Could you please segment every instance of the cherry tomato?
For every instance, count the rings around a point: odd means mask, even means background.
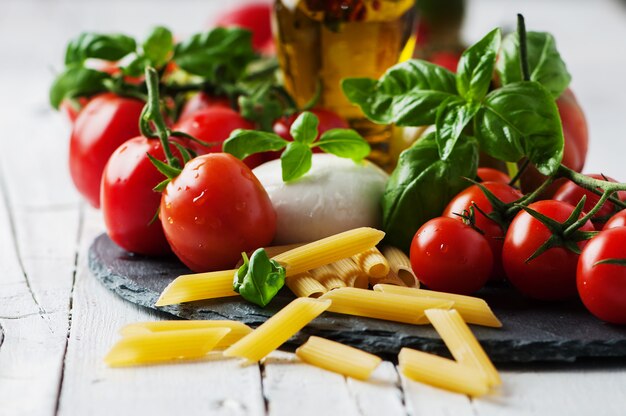
[[[72,126],[75,122],[75,121],[79,114],[89,101],[89,98],[85,97],[78,97],[78,106],[77,106],[68,100],[65,100],[61,102],[59,109],[65,116]]]
[[[155,167],[147,157],[147,153],[159,160],[166,161],[162,146],[159,140],[142,137],[138,137],[129,140],[124,143],[112,154],[103,172],[101,188],[101,206],[107,233],[114,242],[127,251],[147,255],[160,255],[172,253],[165,237],[161,223],[157,220],[151,223],[159,208],[161,198],[161,194],[152,189],[165,178]],[[180,159],[180,154],[172,143],[170,149]],[[171,142],[178,140],[172,137]]]
[[[449,218],[440,217],[431,220],[426,223],[418,230],[413,239],[410,250],[411,265],[419,280],[434,290],[462,294],[470,294],[482,288],[489,278],[493,265],[492,254],[488,242],[480,233],[459,221]]]
[[[218,152],[222,152],[222,144],[230,135],[234,130],[241,129],[254,129],[254,125],[245,119],[238,113],[229,108],[214,107],[201,110],[196,112],[181,121],[174,126],[174,130],[184,132],[193,136],[198,139],[215,145],[207,147],[195,142],[189,142],[189,146],[198,154],[202,154]],[[246,158],[244,161],[251,169],[263,163],[266,160],[262,154],[255,154]]]
[[[579,255],[563,247],[552,247],[531,261],[527,261],[541,245],[545,243],[551,236],[549,229],[543,224],[525,211],[521,211],[513,220],[506,235],[503,248],[503,265],[508,279],[519,292],[531,298],[541,300],[563,300],[576,294],[576,267]],[[575,208],[570,204],[564,202],[548,200],[533,203],[528,207],[540,213],[561,223],[566,220]],[[581,227],[581,231],[593,231],[594,227],[589,220]],[[577,244],[581,249],[585,246],[586,241],[582,241]]]
[[[189,117],[198,111],[214,107],[231,108],[228,99],[224,97],[213,97],[204,92],[199,92],[191,97],[184,105],[179,116],[179,122]]]
[[[111,154],[122,144],[127,140],[140,135],[139,128],[139,120],[144,103],[134,99],[126,98],[107,93],[94,97],[79,114],[74,125],[70,142],[70,154],[69,159],[71,176],[77,189],[93,207],[99,208],[100,184],[103,170]]]
[[[588,212],[596,205],[600,198],[600,196],[590,191],[580,187],[573,182],[567,181],[557,189],[552,199],[566,202],[572,205],[576,205],[584,195],[586,199],[583,210]],[[593,216],[592,221],[597,230],[602,229],[607,218],[611,216],[616,210],[614,203],[606,202],[598,212]],[[604,180],[603,176],[599,174],[589,174],[588,176],[595,179]],[[617,193],[617,197],[622,200],[626,199],[626,192],[621,191]],[[614,179],[607,177],[610,182],[617,182]]]
[[[444,67],[452,72],[456,73],[459,60],[461,56],[461,53],[456,51],[439,51],[431,53],[427,60],[435,64]]]
[[[268,245],[273,239],[276,229],[276,215],[268,195],[258,180],[244,163],[231,155],[223,153],[211,153],[194,158],[186,164],[179,176],[172,180],[163,193],[160,208],[160,218],[167,239],[173,251],[183,263],[196,272],[222,270],[234,267],[242,253]]]
[[[271,27],[271,20],[272,6],[267,2],[258,2],[236,7],[216,18],[216,26],[223,27],[239,27],[247,29],[252,32],[252,43],[255,50],[261,52],[267,51],[269,47],[267,43],[273,42]]]
[[[606,259],[621,259],[626,261],[626,228],[617,228],[601,232],[589,242],[581,253],[577,269],[577,285],[579,296],[588,310],[598,318],[611,323],[620,324],[626,324],[626,266],[618,264],[596,264]]]
[[[622,227],[626,227],[626,210],[621,210],[610,218],[606,223],[603,228],[603,230],[607,230],[609,229]]]
[[[477,174],[478,178],[483,182],[497,182],[505,184],[510,184],[511,178],[507,174],[497,169],[486,167],[478,167]]]

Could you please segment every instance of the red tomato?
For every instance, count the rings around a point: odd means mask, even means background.
[[[111,156],[103,172],[101,188],[101,206],[107,233],[114,242],[127,251],[147,255],[160,255],[172,253],[164,234],[160,221],[151,222],[159,208],[161,197],[160,193],[153,191],[153,188],[166,178],[153,165],[146,155],[147,153],[162,161],[166,160],[160,141],[156,139],[147,139],[143,137],[138,137],[127,141],[118,148]],[[180,154],[174,145],[169,145],[173,153],[180,159]]]
[[[590,191],[580,187],[573,182],[567,181],[557,189],[553,197],[554,200],[566,202],[572,205],[576,205],[584,195],[586,199],[583,210],[587,212],[591,210],[596,205],[601,197]],[[613,203],[607,202],[602,207],[593,217],[592,220],[597,230],[602,229],[607,218],[611,216],[617,209]],[[599,174],[589,174],[588,176],[595,179],[604,180],[603,176]],[[622,200],[626,199],[626,192],[621,191],[617,193],[618,198]],[[614,179],[607,177],[610,182],[617,182]]]
[[[272,41],[271,21],[272,5],[268,2],[258,2],[240,6],[234,8],[218,17],[215,22],[218,27],[239,27],[247,29],[252,32],[252,43],[255,50],[261,52],[268,49],[268,42]]]
[[[546,300],[563,300],[576,294],[576,267],[579,255],[563,247],[552,247],[531,261],[527,261],[544,242],[552,235],[546,226],[526,212],[522,210],[513,220],[506,235],[503,248],[503,266],[509,281],[519,292],[533,299]],[[561,223],[565,221],[574,210],[574,206],[565,202],[548,200],[534,203],[528,206],[536,211]],[[588,221],[581,227],[581,231],[594,231],[593,225]],[[586,241],[582,241],[577,244],[581,249],[585,246]]]
[[[581,253],[577,269],[577,286],[580,297],[587,309],[598,318],[611,323],[620,324],[626,324],[626,266],[617,264],[596,264],[601,261],[608,259],[619,259],[626,260],[626,228],[617,228],[602,232],[591,240]]]
[[[197,272],[221,270],[231,268],[236,264],[242,253],[268,245],[273,239],[276,228],[276,215],[268,195],[258,180],[246,165],[231,155],[223,153],[212,153],[195,157],[185,165],[181,174],[171,182],[163,193],[160,208],[160,217],[167,240],[178,258],[191,269]]]
[[[70,143],[70,155],[69,159],[71,176],[76,187],[92,206],[99,208],[100,184],[103,170],[111,154],[122,144],[127,140],[140,135],[139,126],[139,120],[144,103],[134,99],[126,98],[107,93],[94,97],[78,115],[72,133]]]
[[[455,73],[456,73],[459,60],[460,61],[461,53],[454,51],[438,51],[433,53],[428,57],[428,61],[445,68]]]
[[[254,129],[254,125],[245,119],[238,113],[232,109],[219,107],[212,107],[194,113],[188,117],[180,121],[174,126],[174,130],[184,132],[191,135],[200,140],[210,143],[215,143],[215,145],[208,147],[199,144],[195,142],[189,142],[189,146],[198,154],[202,154],[218,152],[222,152],[222,144],[230,135],[234,130],[241,129]],[[246,158],[244,161],[251,169],[266,161],[262,154],[255,154]]]
[[[505,184],[510,184],[511,178],[507,174],[499,170],[493,168],[485,167],[478,167],[477,174],[478,178],[483,182],[497,182]]]
[[[621,210],[610,218],[606,223],[603,228],[603,230],[607,230],[609,229],[622,227],[626,227],[626,210]]]
[[[60,105],[60,110],[66,117],[70,122],[71,125],[73,125],[78,115],[86,105],[90,99],[86,97],[78,97],[78,103],[79,107],[77,108],[68,100],[62,101]]]
[[[204,92],[199,92],[191,97],[184,105],[179,116],[179,122],[201,110],[214,107],[231,108],[228,99],[224,97],[213,97]]]
[[[502,280],[504,273],[502,265],[502,249],[505,232],[498,223],[485,216],[477,210],[475,210],[475,226],[482,231],[484,236],[489,244],[493,255],[493,269],[490,276],[492,280]],[[472,185],[457,195],[447,206],[442,215],[444,217],[453,218],[463,222],[462,217],[454,214],[461,214],[465,211],[469,211],[470,207],[475,203],[484,213],[489,214],[493,212],[493,207],[481,189],[476,185]],[[523,196],[520,191],[506,184],[495,182],[484,182],[483,185],[499,199],[506,203],[510,203],[519,199]]]
[[[491,250],[487,241],[480,233],[459,221],[449,218],[440,217],[431,220],[426,223],[418,230],[413,239],[410,250],[411,265],[419,280],[434,290],[462,294],[470,294],[482,288],[489,278],[493,265]]]

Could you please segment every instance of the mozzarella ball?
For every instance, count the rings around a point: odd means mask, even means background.
[[[381,223],[381,200],[388,177],[384,171],[369,161],[364,161],[358,164],[351,160],[328,154],[313,154],[312,167],[301,179],[289,182],[283,182],[280,160],[274,160],[257,167],[253,172],[267,191],[277,215],[277,227],[274,244],[287,244],[309,242],[351,229],[365,226],[379,228]]]

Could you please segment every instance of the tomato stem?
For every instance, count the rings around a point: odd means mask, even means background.
[[[585,189],[586,189],[598,195],[603,195],[605,191],[610,191],[612,193],[620,191],[626,191],[626,183],[622,183],[612,182],[595,179],[583,174],[577,172],[561,164],[557,172],[556,176],[568,179]],[[609,201],[622,208],[626,208],[626,203],[622,201],[618,198],[612,195],[608,199]]]
[[[609,198],[614,191],[605,191],[602,195],[600,199],[590,211],[585,214],[585,215],[569,226],[563,231],[563,236],[568,237],[574,233],[596,214],[602,207]]]
[[[517,14],[518,22],[517,31],[519,39],[520,47],[520,61],[523,78],[524,81],[530,81],[530,74],[528,61],[527,48],[527,43],[526,30],[524,18],[522,14]]]

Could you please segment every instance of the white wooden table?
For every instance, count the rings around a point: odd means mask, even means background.
[[[104,230],[98,212],[81,203],[71,184],[67,167],[68,128],[61,116],[48,109],[47,92],[54,69],[60,65],[66,40],[82,30],[122,31],[141,36],[153,24],[164,23],[182,35],[199,29],[215,9],[236,1],[126,1],[0,0],[0,415],[137,415],[141,414],[222,415],[472,415],[613,415],[626,414],[626,360],[588,361],[581,363],[502,366],[504,385],[499,393],[480,399],[449,393],[401,378],[391,363],[384,363],[370,383],[358,382],[296,362],[292,353],[275,353],[261,366],[240,367],[234,360],[211,360],[195,363],[112,370],[105,366],[101,358],[118,337],[117,330],[126,323],[167,318],[124,301],[100,285],[87,270],[86,251],[93,238]],[[465,36],[472,41],[497,24],[514,22],[516,11],[525,12],[529,28],[552,30],[574,76],[573,86],[588,115],[592,140],[588,169],[626,180],[626,167],[621,159],[626,151],[623,126],[626,110],[626,11],[622,4],[607,0],[585,1],[556,1],[470,0]]]

